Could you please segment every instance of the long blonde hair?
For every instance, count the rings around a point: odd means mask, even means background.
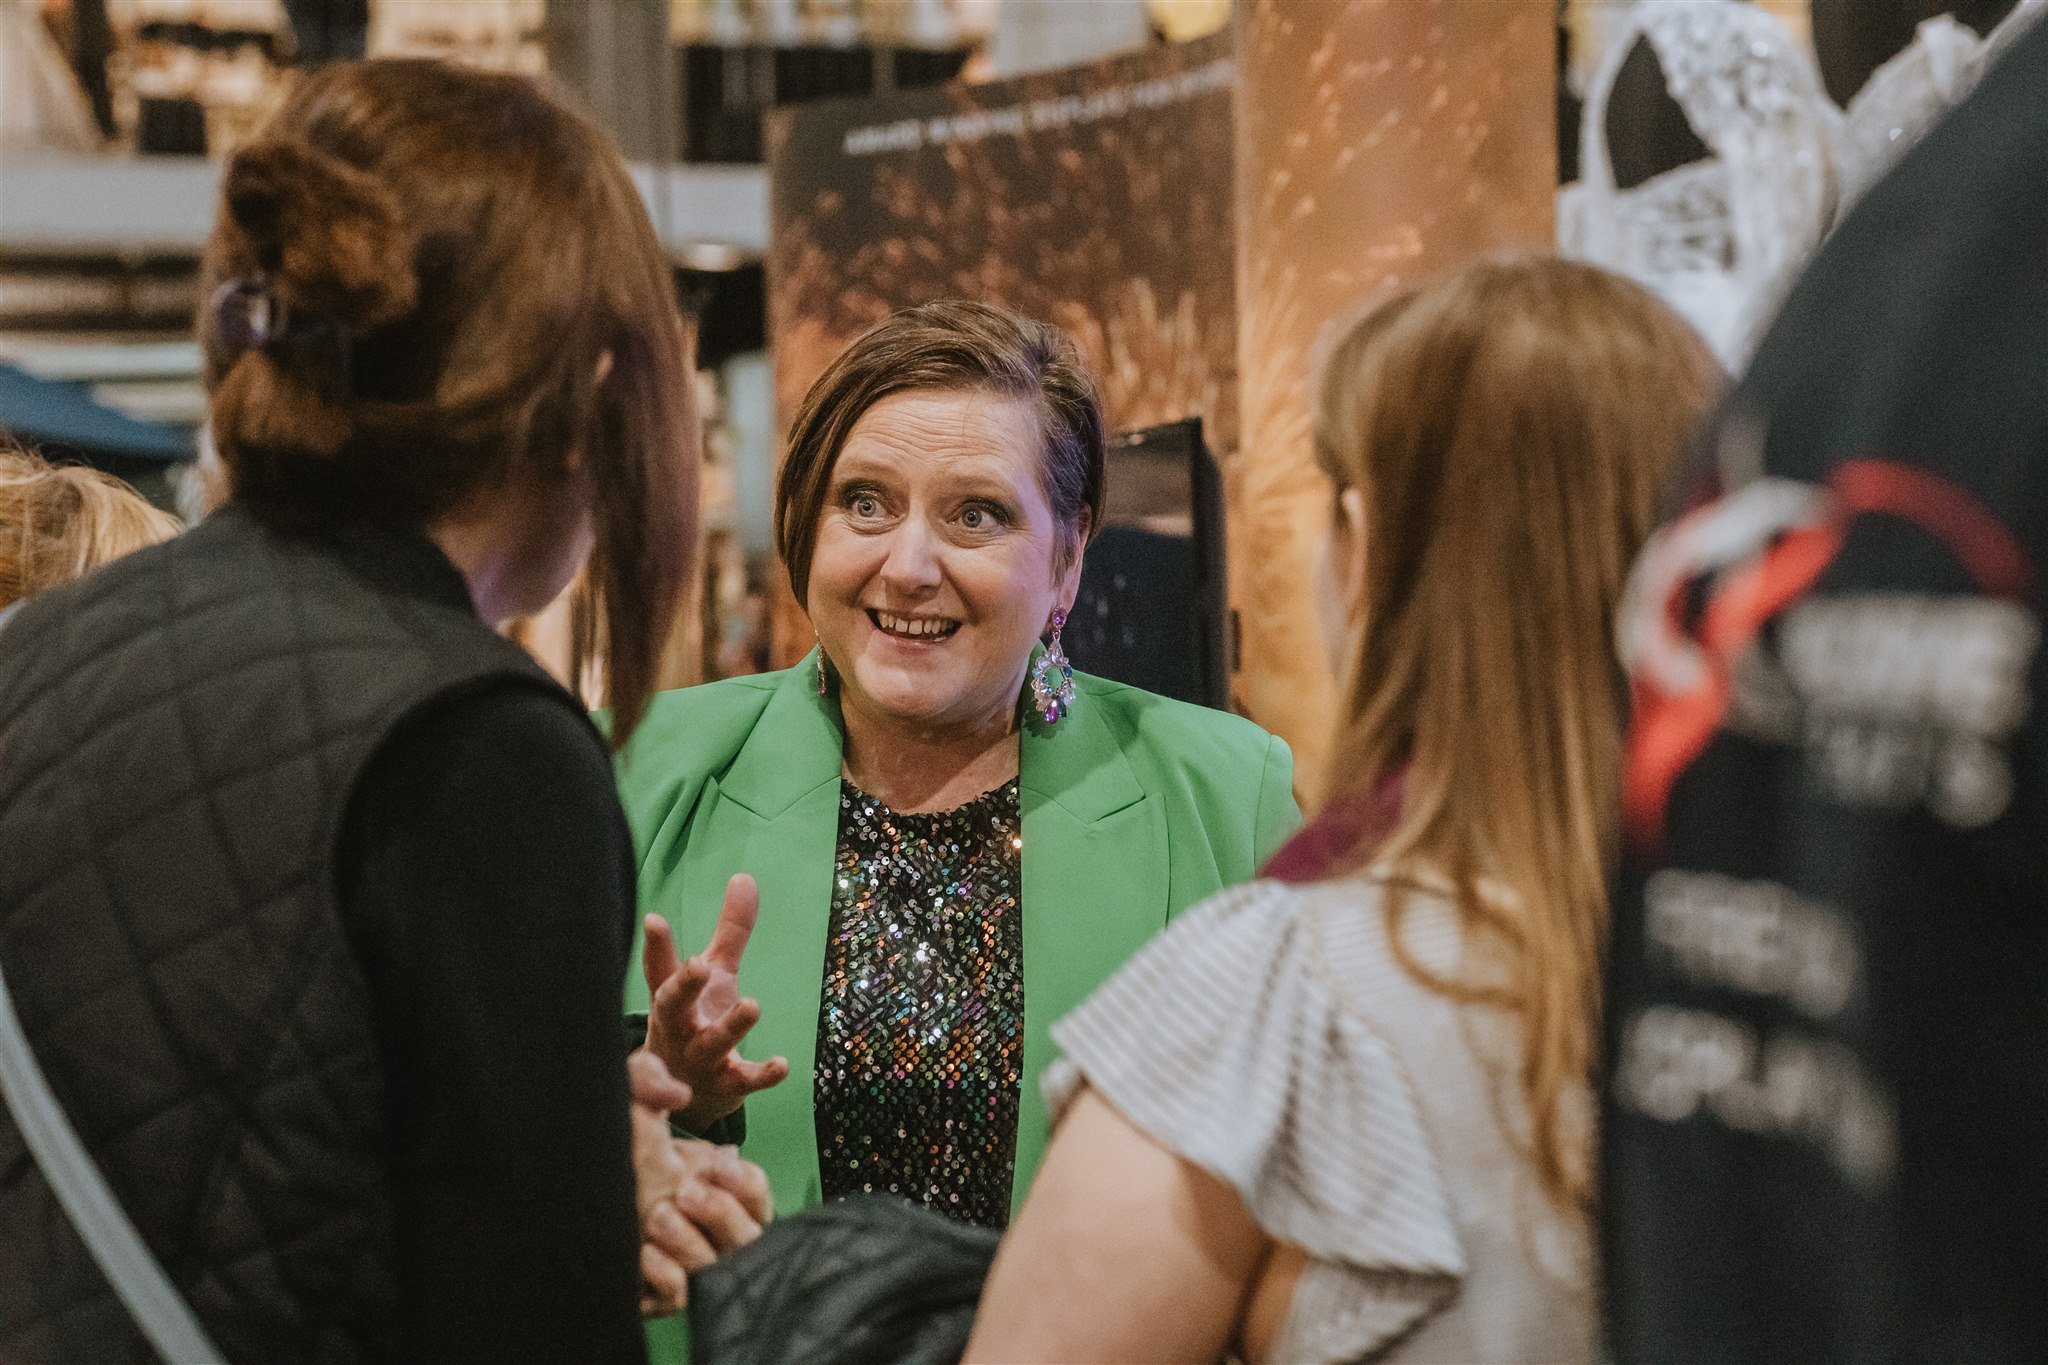
[[[1317,425],[1318,458],[1339,489],[1359,489],[1365,504],[1363,618],[1343,685],[1332,797],[1349,797],[1404,769],[1400,814],[1385,839],[1363,840],[1337,866],[1378,865],[1446,880],[1468,930],[1500,953],[1500,971],[1451,979],[1428,970],[1402,947],[1400,876],[1393,877],[1385,900],[1392,939],[1407,971],[1451,998],[1510,1009],[1521,1023],[1520,1083],[1529,1108],[1529,1151],[1546,1192],[1563,1207],[1591,1211],[1590,1147],[1570,1105],[1594,1059],[1625,701],[1611,641],[1626,571],[1651,529],[1673,465],[1721,386],[1721,371],[1696,332],[1643,288],[1588,266],[1552,259],[1485,260],[1379,306],[1338,345],[1326,369]]]
[[[176,535],[183,527],[175,517],[152,506],[128,485],[99,471],[77,466],[54,466],[26,451],[0,445],[0,608],[83,575],[117,557]]]

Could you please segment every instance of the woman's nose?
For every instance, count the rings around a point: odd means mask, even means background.
[[[884,581],[894,590],[908,592],[927,590],[937,586],[941,579],[939,547],[930,529],[920,518],[905,519],[893,534],[881,572]]]

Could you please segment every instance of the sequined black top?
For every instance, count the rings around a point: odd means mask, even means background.
[[[959,808],[932,814],[900,814],[848,782],[842,785],[838,846],[819,1023],[814,1099],[823,1196],[829,1200],[863,1192],[896,1193],[963,1221],[1001,1229],[1008,1221],[1016,1146],[1024,1016],[1021,907],[1021,832],[1018,785],[1013,781]]]

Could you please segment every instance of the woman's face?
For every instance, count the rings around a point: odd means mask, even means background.
[[[1006,719],[1018,702],[1032,650],[1056,608],[1070,607],[1080,571],[1078,542],[1063,564],[1060,549],[1068,531],[1058,525],[1039,478],[1040,430],[1030,405],[986,392],[915,390],[886,397],[860,416],[837,456],[819,522],[805,607],[840,678],[842,707],[861,709],[874,719],[928,732],[965,731]]]

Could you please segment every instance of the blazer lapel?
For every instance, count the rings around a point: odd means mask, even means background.
[[[806,659],[776,693],[707,804],[707,813],[690,838],[701,846],[688,861],[685,891],[697,932],[685,945],[693,950],[707,939],[730,874],[750,872],[760,886],[760,916],[741,968],[740,990],[760,1001],[763,1015],[742,1049],[752,1059],[787,1056],[791,1070],[785,1082],[750,1098],[748,1154],[769,1170],[783,1213],[819,1202],[820,1192],[812,1101],[818,1015],[836,853],[842,741],[832,702],[815,694],[813,664]]]
[[[1052,727],[1027,716],[1021,747],[1020,796],[1024,845],[1022,862],[1025,1005],[1024,1065],[1012,1207],[1020,1203],[1050,1138],[1039,1081],[1055,1054],[1047,1032],[1051,1023],[1077,1007],[1095,987],[1165,925],[1168,900],[1168,850],[1163,808],[1146,797],[1115,735],[1083,693],[1068,716]]]

